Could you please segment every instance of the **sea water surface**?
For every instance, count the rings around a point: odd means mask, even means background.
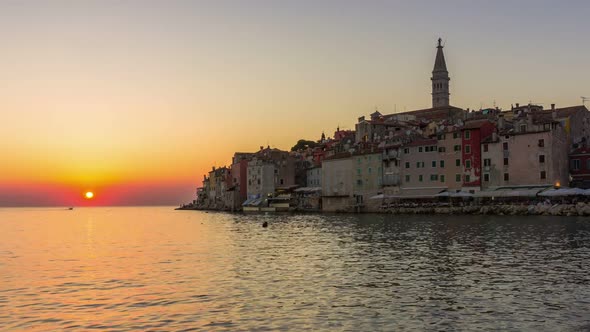
[[[176,211],[168,207],[82,208],[73,210],[38,208],[0,209],[0,330],[135,330],[146,331],[229,330],[233,331],[320,330],[371,331],[376,330],[495,330],[584,331],[590,329],[590,218],[497,216],[297,215],[253,215]],[[260,227],[265,220],[269,228]]]

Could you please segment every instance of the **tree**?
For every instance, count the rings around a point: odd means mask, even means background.
[[[313,148],[317,146],[319,144],[313,141],[303,139],[299,139],[301,140],[298,140],[297,144],[295,145],[291,148],[291,151],[295,151],[309,147]]]

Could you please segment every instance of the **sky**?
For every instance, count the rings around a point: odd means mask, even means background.
[[[581,105],[580,96],[590,96],[590,2],[586,1],[257,1],[4,1],[0,5],[0,206],[172,205],[190,201],[205,174],[213,166],[228,165],[234,152],[256,151],[262,144],[288,150],[299,139],[318,139],[324,130],[329,137],[336,128],[353,129],[357,118],[379,109],[383,114],[430,107],[430,78],[439,36],[445,41],[445,55],[451,79],[451,105],[466,108],[499,106],[508,109],[513,102],[563,106]],[[96,193],[92,202],[82,197],[87,190]]]

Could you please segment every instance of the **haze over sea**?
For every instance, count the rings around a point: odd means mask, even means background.
[[[97,329],[120,330],[350,330],[507,330],[574,331],[590,329],[590,223],[588,218],[566,217],[333,215],[253,215],[176,211],[168,207],[119,207],[115,208],[82,208],[73,210],[40,208],[0,208],[0,330],[84,330]],[[269,228],[260,227],[265,220]]]

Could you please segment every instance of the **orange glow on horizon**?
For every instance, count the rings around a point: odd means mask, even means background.
[[[88,199],[92,199],[94,197],[94,193],[90,191],[89,191],[85,193],[85,198]]]

